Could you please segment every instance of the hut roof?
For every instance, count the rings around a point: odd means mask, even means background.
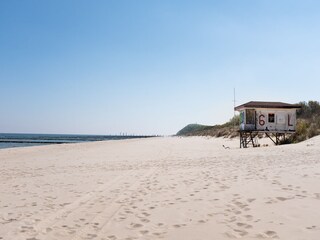
[[[240,105],[233,109],[237,111],[246,108],[283,108],[288,109],[297,108],[301,108],[301,106],[297,104],[292,104],[280,102],[272,102],[254,101],[250,101],[250,102]]]

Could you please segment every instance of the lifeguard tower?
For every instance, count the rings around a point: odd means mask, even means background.
[[[234,110],[240,112],[240,148],[247,148],[251,144],[255,147],[257,146],[254,141],[254,139],[259,133],[263,133],[267,136],[277,145],[286,138],[286,135],[294,133],[296,129],[296,110],[302,107],[296,104],[292,104],[279,102],[270,102],[252,101],[236,107],[235,106]]]

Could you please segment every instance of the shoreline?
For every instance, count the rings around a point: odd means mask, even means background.
[[[139,135],[84,135],[52,134],[0,134],[0,149],[8,148],[27,147],[48,145],[57,144],[63,144],[78,143],[91,142],[113,140],[136,139],[140,139],[153,137],[157,137],[159,136]]]

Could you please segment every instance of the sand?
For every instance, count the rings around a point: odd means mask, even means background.
[[[112,240],[121,239],[172,239],[176,240],[201,239],[320,239],[320,136],[299,144],[271,147],[240,149],[238,140],[196,137],[186,138],[170,137],[145,139],[57,145],[0,150],[0,239],[29,240],[43,239],[47,240],[98,239]],[[226,150],[222,145],[230,147]]]

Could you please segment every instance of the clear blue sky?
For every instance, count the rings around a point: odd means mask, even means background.
[[[320,1],[256,1],[210,1],[119,0],[83,1],[79,0],[29,1],[2,0],[0,7],[0,132],[111,134],[123,132],[139,134],[174,134],[188,123],[217,124],[225,122],[233,116],[233,88],[236,88],[237,105],[253,100],[280,101],[295,103],[300,101],[319,100],[320,92]]]

